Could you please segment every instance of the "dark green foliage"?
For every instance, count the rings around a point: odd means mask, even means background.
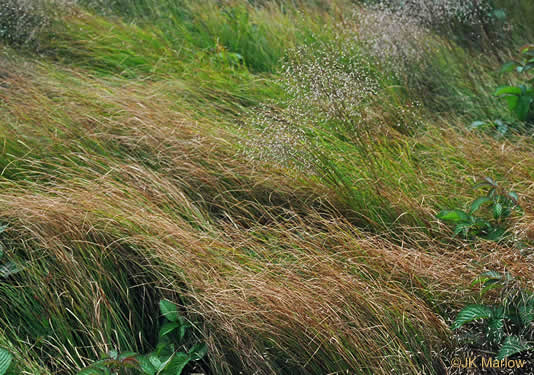
[[[4,375],[8,373],[8,371],[11,366],[13,356],[10,352],[4,349],[0,348],[0,375]]]
[[[185,367],[192,361],[199,361],[207,354],[207,346],[204,344],[196,344],[186,351],[181,351],[186,330],[189,326],[187,322],[180,316],[177,306],[171,302],[166,300],[160,300],[160,311],[164,321],[160,328],[158,342],[154,350],[144,355],[129,351],[120,353],[116,351],[111,351],[102,359],[93,363],[88,367],[79,372],[78,375],[105,375],[115,373],[122,370],[129,369],[135,370],[137,374],[153,375],[157,374],[162,375],[180,375]]]
[[[509,109],[515,116],[519,120],[523,122],[534,123],[534,88],[532,84],[534,83],[534,77],[528,74],[534,67],[534,45],[530,44],[520,48],[519,53],[520,60],[516,61],[511,61],[503,65],[501,72],[504,73],[516,72],[521,76],[523,83],[511,86],[502,86],[497,89],[494,95],[505,99]]]
[[[503,274],[491,271],[483,274],[473,282],[473,285],[482,285],[481,296],[492,289],[501,288],[500,302],[492,305],[476,304],[467,306],[459,312],[451,328],[455,330],[467,324],[478,322],[471,326],[470,331],[481,332],[479,346],[487,346],[496,353],[499,360],[513,355],[530,351],[534,349],[534,294],[524,289],[520,288],[514,278],[507,273]]]
[[[465,238],[471,238],[475,236],[494,241],[500,241],[506,238],[508,220],[514,210],[520,210],[517,193],[504,190],[497,185],[497,183],[487,176],[483,181],[475,186],[488,188],[487,194],[474,200],[467,211],[457,209],[441,211],[437,216],[439,219],[454,225],[454,235],[461,235]]]
[[[525,123],[529,124],[534,124],[534,88],[532,85],[534,81],[534,77],[529,77],[529,71],[534,68],[534,45],[526,45],[520,48],[518,61],[510,61],[504,64],[499,72],[506,73],[516,72],[522,77],[524,82],[517,85],[510,85],[500,86],[494,93],[494,95],[506,101],[507,107],[516,120],[515,123],[506,123],[500,119],[496,119],[492,121],[475,121],[470,125],[469,129],[488,129],[495,130],[498,136],[503,136],[508,132],[509,128],[515,128],[520,131]]]

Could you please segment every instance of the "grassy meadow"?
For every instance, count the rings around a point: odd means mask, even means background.
[[[502,99],[492,95],[498,86],[520,82],[519,75],[499,73],[502,64],[516,57],[520,46],[534,42],[534,5],[531,0],[495,1],[418,0],[399,7],[392,1],[306,0],[1,0],[0,11],[0,223],[6,227],[0,235],[0,346],[13,354],[12,374],[75,374],[111,350],[147,353],[155,347],[161,322],[158,303],[162,298],[176,303],[189,325],[183,347],[205,342],[208,355],[186,367],[184,374],[460,374],[450,362],[466,345],[450,327],[460,309],[480,300],[480,288],[470,283],[484,271],[510,272],[527,290],[534,288],[534,125],[516,120]],[[517,193],[522,212],[508,218],[506,241],[454,236],[453,227],[435,217],[442,209],[465,208],[482,192],[472,187],[486,177]],[[510,125],[504,136],[490,128],[470,130],[470,123],[499,119]],[[483,301],[499,298],[490,292]]]

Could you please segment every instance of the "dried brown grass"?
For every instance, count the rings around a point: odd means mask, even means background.
[[[0,214],[11,226],[10,235],[37,261],[42,257],[53,257],[57,274],[42,293],[50,298],[46,305],[61,304],[63,293],[91,311],[81,333],[92,346],[90,351],[94,356],[110,347],[102,333],[109,301],[126,297],[106,295],[102,282],[117,282],[111,274],[98,279],[86,267],[97,268],[109,257],[135,271],[131,287],[143,286],[174,299],[181,296],[188,317],[199,325],[198,335],[209,344],[209,358],[215,373],[328,373],[346,371],[377,374],[406,373],[431,373],[443,367],[440,352],[449,345],[447,322],[439,315],[472,300],[476,294],[468,285],[483,269],[506,269],[515,275],[531,280],[533,260],[513,249],[485,242],[475,247],[435,238],[422,228],[405,228],[391,240],[388,233],[370,233],[360,229],[344,214],[347,209],[331,188],[297,172],[239,159],[233,146],[236,135],[217,126],[213,119],[193,120],[193,114],[177,105],[171,92],[181,86],[180,82],[128,82],[84,76],[80,72],[55,70],[48,75],[43,68],[34,76],[15,76],[1,93],[2,110],[17,121],[1,123],[4,136],[22,140],[27,149],[16,161],[32,168],[25,179],[1,181]],[[454,192],[467,199],[473,194],[460,183],[467,176],[490,173],[498,175],[520,193],[526,216],[517,223],[518,232],[529,233],[533,215],[532,143],[524,137],[513,143],[437,127],[413,142],[424,150],[417,153],[419,186],[426,186],[415,195],[405,195],[384,183],[383,194],[395,202],[412,202],[431,228],[438,225],[432,218],[439,195]],[[54,366],[67,369],[79,362],[57,336],[47,338],[49,353],[61,353]],[[53,74],[69,74],[73,82],[61,81]],[[49,143],[47,152],[38,148],[43,138]],[[102,274],[112,272],[102,264]],[[130,322],[136,317],[123,317]]]

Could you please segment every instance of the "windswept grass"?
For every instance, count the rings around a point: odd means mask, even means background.
[[[388,37],[362,27],[378,11],[342,1],[246,2],[122,0],[111,2],[80,2],[60,16],[53,11],[37,41],[22,44],[4,36],[0,54],[0,135],[3,141],[0,157],[0,222],[9,226],[0,236],[8,258],[21,266],[22,271],[0,280],[0,345],[15,353],[18,374],[73,374],[110,349],[147,351],[155,345],[159,322],[157,301],[163,296],[178,303],[193,327],[187,342],[207,342],[208,356],[194,371],[218,374],[439,374],[447,371],[455,344],[448,326],[455,312],[478,295],[469,283],[485,269],[507,270],[532,287],[532,250],[534,207],[534,142],[530,135],[517,131],[505,138],[465,129],[471,121],[509,116],[490,93],[505,79],[497,73],[501,61],[514,52],[504,48],[497,53],[482,45],[467,46],[426,25],[417,39],[388,38],[395,47],[410,46],[416,55],[380,55],[372,46]],[[513,223],[512,233],[527,245],[523,249],[487,242],[465,242],[453,237],[450,229],[434,218],[439,209],[463,206],[477,195],[471,186],[485,175],[518,192],[524,215]],[[508,37],[525,43],[533,31],[518,12],[509,16],[520,31]]]

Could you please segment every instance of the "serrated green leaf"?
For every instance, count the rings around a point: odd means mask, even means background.
[[[439,213],[438,212],[437,218],[444,221],[448,221],[454,223],[469,223],[471,222],[471,218],[468,214],[461,210],[444,210]]]
[[[483,273],[472,282],[471,285],[474,286],[478,284],[484,284],[489,280],[499,280],[503,278],[502,274],[496,271],[488,271]]]
[[[128,352],[122,352],[118,357],[119,360],[123,360],[129,358],[135,357],[139,354],[138,353],[130,351],[126,351]]]
[[[162,375],[181,375],[184,369],[191,360],[191,356],[189,354],[181,352],[177,352],[169,362],[168,365]]]
[[[484,179],[488,184],[494,188],[498,187],[497,186],[497,183],[491,178],[486,176],[485,178],[484,176]]]
[[[178,342],[181,342],[185,336],[186,330],[186,328],[189,326],[186,324],[181,324],[178,331]]]
[[[502,86],[498,88],[497,89],[494,94],[495,96],[510,95],[516,95],[518,96],[522,94],[522,90],[519,87],[515,86]]]
[[[93,368],[95,368],[104,370],[108,368],[108,366],[115,360],[109,359],[102,359],[94,362],[88,367]]]
[[[501,203],[497,202],[493,205],[493,215],[495,219],[499,219],[502,215],[503,211],[503,207]]]
[[[527,119],[528,114],[530,110],[530,106],[534,100],[531,96],[525,95],[523,95],[519,97],[517,105],[514,111],[517,116],[519,120],[524,121]]]
[[[519,199],[517,193],[516,193],[512,191],[510,191],[509,193],[508,191],[508,195],[512,200],[516,201],[513,203],[517,203],[518,199]]]
[[[473,186],[473,189],[477,189],[481,187],[484,187],[488,185],[492,186],[486,179],[485,177],[484,181],[481,181],[477,183]]]
[[[148,358],[149,361],[152,365],[155,368],[159,371],[162,365],[162,362],[156,353],[151,353]]]
[[[179,319],[179,314],[177,306],[173,303],[167,300],[161,300],[159,304],[161,313],[166,319],[172,322],[177,322]]]
[[[520,353],[532,349],[532,346],[522,342],[520,338],[516,336],[509,336],[505,338],[505,339],[501,347],[497,356],[497,360],[501,360],[505,358],[509,357],[515,354]]]
[[[505,99],[507,103],[508,108],[510,111],[514,111],[517,107],[519,102],[519,96],[506,96]]]
[[[158,374],[167,374],[168,372],[163,370],[167,370],[178,353],[173,353],[169,356],[160,356],[161,365],[159,366],[158,370]]]
[[[478,319],[486,319],[492,317],[492,308],[484,305],[468,305],[463,309],[459,312],[451,328],[452,329],[456,329],[467,323],[471,322]]]
[[[154,353],[160,357],[169,357],[174,351],[174,346],[168,336],[162,336],[164,337],[160,337],[160,339],[157,345],[156,346]]]
[[[502,273],[495,271],[491,270],[481,274],[481,277],[485,277],[489,279],[501,279],[503,278],[503,274],[500,274]]]
[[[479,197],[471,204],[470,208],[470,212],[471,214],[477,211],[484,203],[491,202],[491,199],[487,197]]]
[[[145,375],[155,375],[157,371],[157,369],[151,362],[148,357],[149,356],[139,356],[137,359],[140,367],[142,371],[143,371]]]
[[[165,322],[161,328],[160,327],[159,336],[160,338],[165,336],[171,333],[181,326],[180,325],[179,323],[171,322]]]
[[[12,354],[8,351],[4,349],[0,348],[0,375],[5,375],[10,366],[13,358]]]
[[[489,340],[494,343],[498,343],[501,342],[504,332],[503,333],[504,323],[504,319],[500,317],[495,317],[497,318],[491,318],[489,321],[488,319],[486,335],[488,339]]]
[[[207,353],[207,349],[208,351],[207,345],[203,343],[202,344],[198,343],[191,348],[188,352],[192,357],[193,358],[191,359],[196,361],[202,359]]]

